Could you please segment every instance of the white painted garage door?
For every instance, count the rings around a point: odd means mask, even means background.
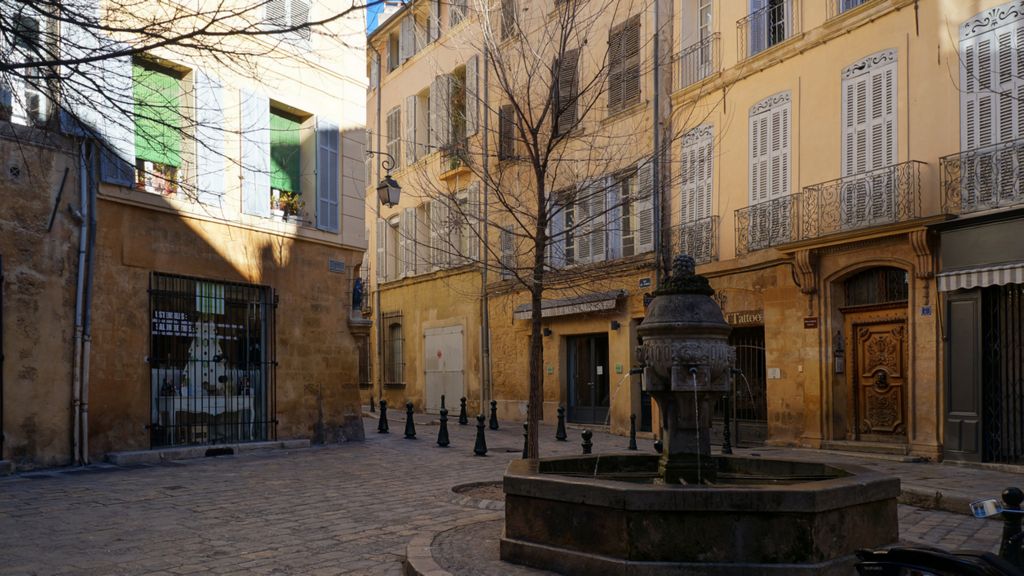
[[[439,412],[441,405],[441,394],[446,396],[446,406],[450,413],[457,414],[460,399],[465,393],[463,368],[464,364],[463,347],[463,326],[425,329],[424,333],[425,399],[425,407],[428,412]]]

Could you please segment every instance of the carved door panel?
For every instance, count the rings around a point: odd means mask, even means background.
[[[905,317],[891,317],[885,319],[854,316],[847,321],[854,351],[854,368],[849,371],[852,382],[853,416],[857,439],[905,441],[906,429],[906,406],[908,375],[907,356],[907,331]]]

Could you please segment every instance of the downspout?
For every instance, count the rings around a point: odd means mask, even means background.
[[[86,256],[88,237],[89,218],[88,214],[89,206],[86,179],[85,141],[81,141],[79,145],[79,165],[78,169],[80,202],[79,212],[82,218],[80,225],[77,276],[74,321],[72,391],[72,403],[71,408],[73,415],[72,438],[72,461],[77,464],[82,463],[80,445],[81,414],[80,409],[82,394],[82,359],[84,322],[83,313],[84,301]]]
[[[383,262],[378,261],[377,265],[374,316],[376,348],[378,360],[377,378],[378,382],[378,400],[383,400],[384,372],[383,328],[382,323],[380,272]],[[382,69],[381,54],[372,44],[371,48],[377,56],[376,114],[376,141],[375,150],[380,151],[382,143],[381,134],[382,84]],[[375,234],[379,232],[377,225],[381,217],[381,211],[379,199],[374,199],[376,219],[374,226]],[[377,181],[381,181],[381,163],[377,160]],[[380,239],[375,237],[375,241],[379,243]]]
[[[653,151],[651,159],[652,165],[652,187],[654,226],[656,279],[655,286],[661,286],[664,255],[665,251],[662,240],[662,202],[660,182],[661,172],[661,145],[660,126],[661,118],[660,101],[661,70],[660,61],[660,21],[659,0],[653,0],[654,35],[653,42],[653,108],[652,137]]]
[[[82,387],[80,403],[81,417],[81,430],[80,434],[81,460],[83,464],[90,464],[89,441],[89,424],[88,411],[90,372],[91,340],[91,306],[94,282],[94,264],[97,221],[96,198],[98,183],[87,178],[88,200],[89,209],[88,216],[88,246],[85,290],[82,373],[81,379]],[[91,161],[87,163],[88,167],[92,165]]]
[[[484,413],[487,401],[491,395],[491,369],[490,346],[488,283],[488,256],[489,220],[486,187],[482,192],[484,196],[482,201],[483,207],[483,225],[482,240],[484,249],[481,253],[483,257],[481,293],[482,321],[481,346],[482,361],[481,378],[481,413]],[[489,151],[488,74],[488,46],[485,45],[482,59],[483,65],[483,82],[482,97],[483,103],[482,136],[482,169],[484,184],[489,182]]]

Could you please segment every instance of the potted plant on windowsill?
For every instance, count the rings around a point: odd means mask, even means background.
[[[301,217],[304,206],[300,193],[282,191],[280,195],[278,204],[283,213],[285,220],[292,220],[296,222],[301,221]]]

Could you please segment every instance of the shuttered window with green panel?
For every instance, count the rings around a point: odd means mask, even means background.
[[[301,122],[294,118],[280,112],[272,110],[270,114],[270,155],[271,187],[295,194],[301,193],[300,186],[300,132]]]
[[[133,62],[133,81],[136,158],[174,167],[181,167],[181,83],[178,78],[166,72],[138,64]]]

